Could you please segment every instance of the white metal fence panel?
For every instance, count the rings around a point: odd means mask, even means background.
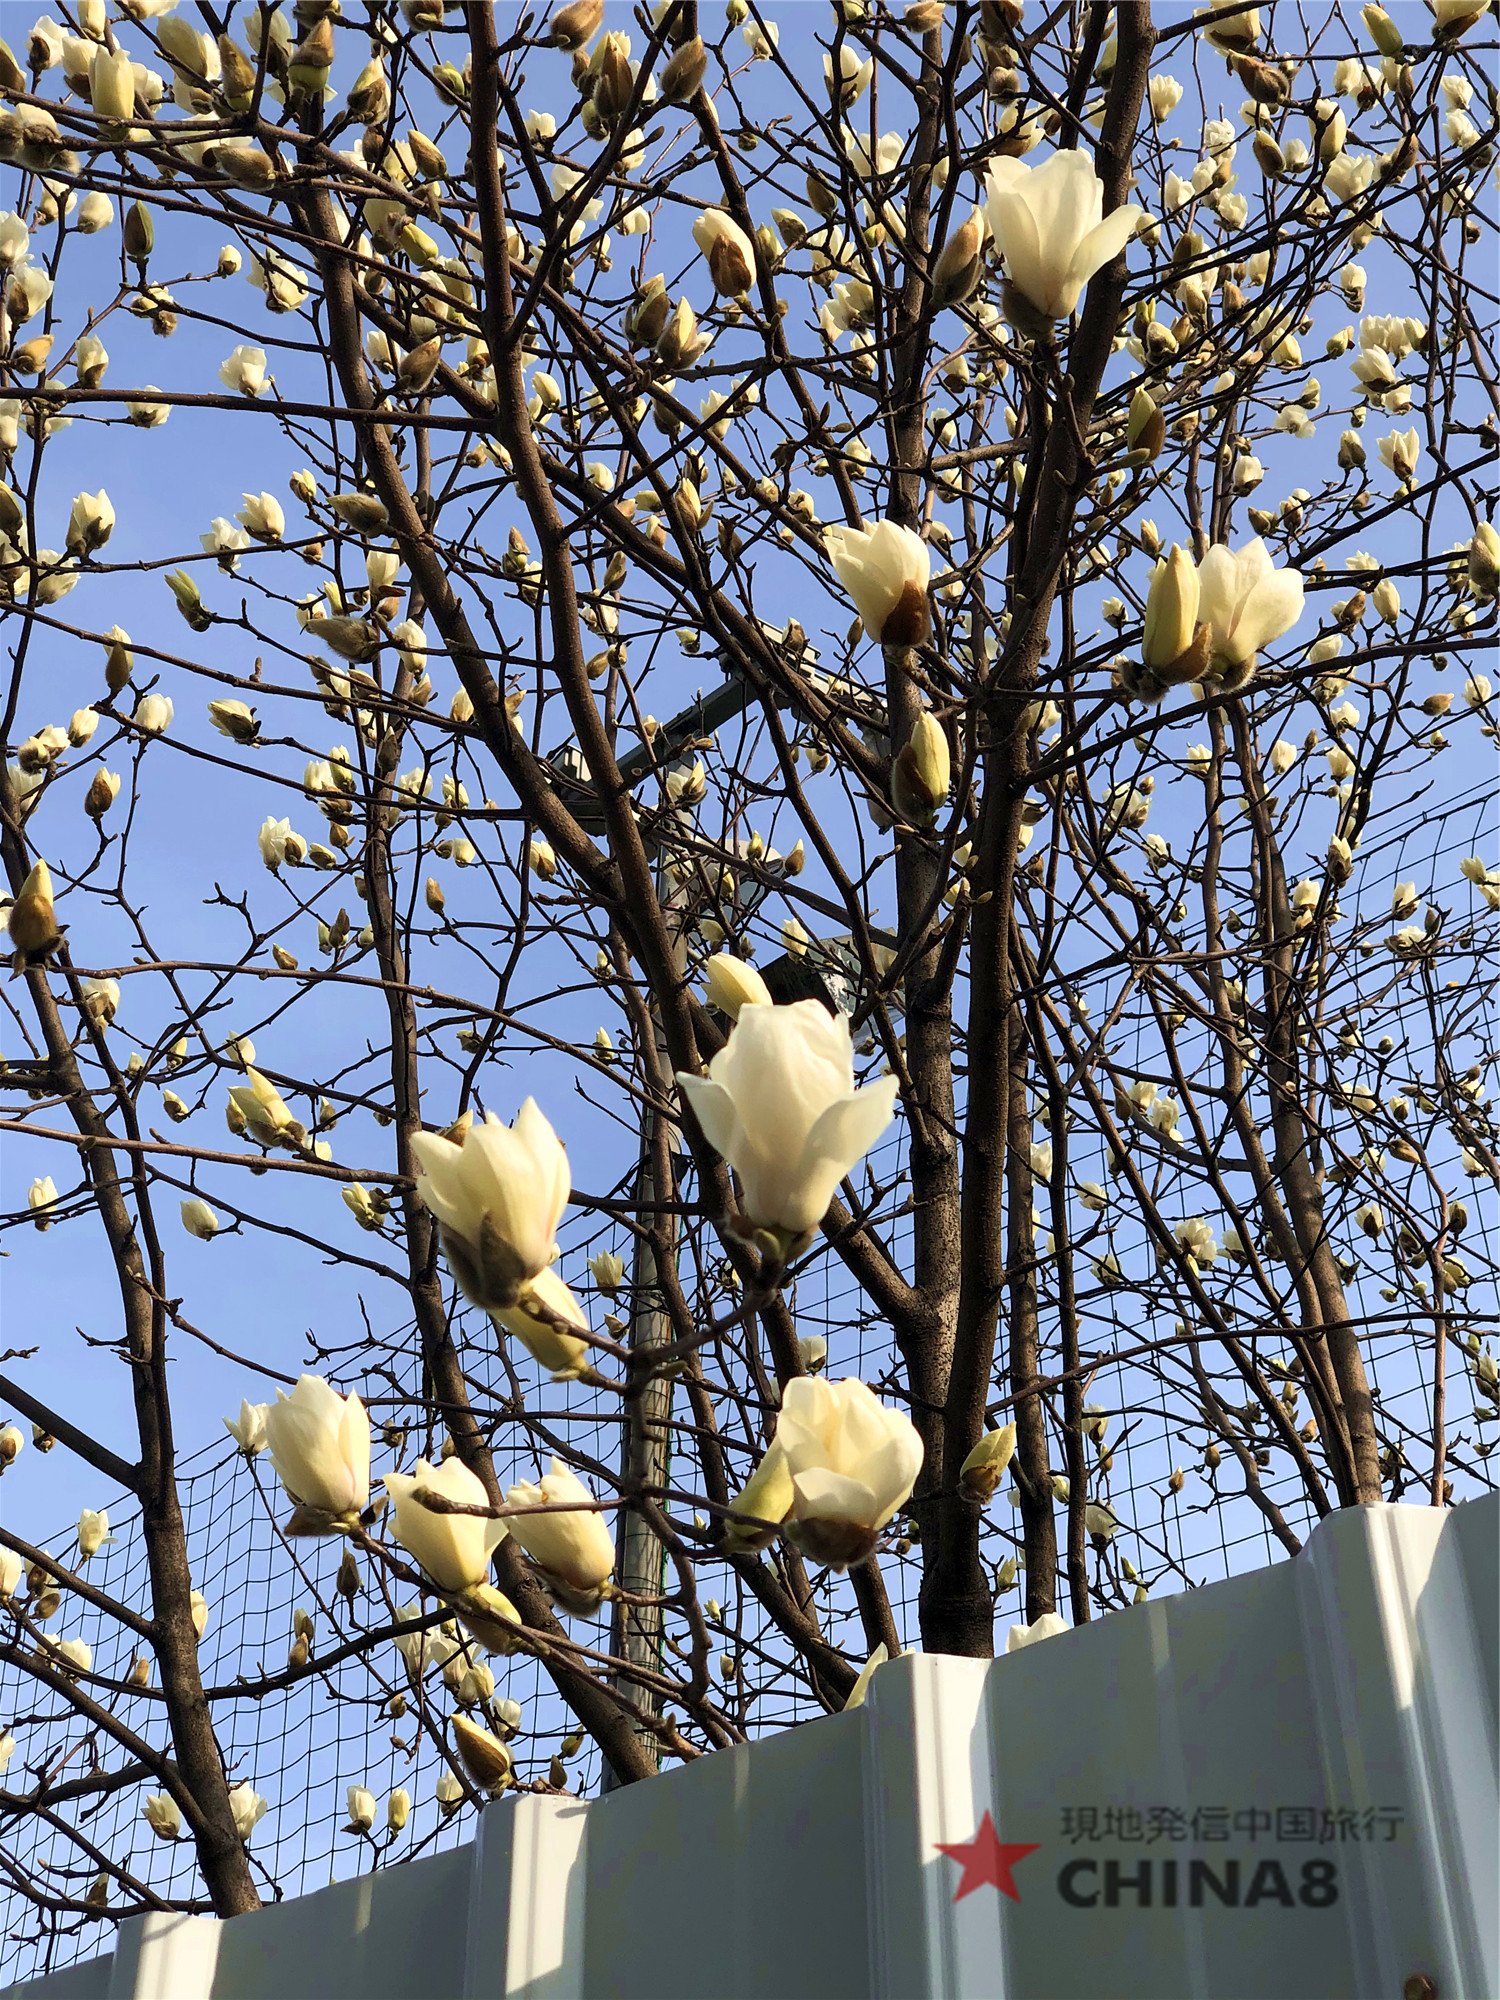
[[[879,1670],[865,1708],[713,1757],[595,1802],[531,1794],[487,1809],[477,1842],[230,1921],[155,1915],[125,1924],[117,1953],[12,1991],[31,2000],[421,2000],[991,2000],[1347,2000],[1415,1992],[1440,2000],[1492,2000],[1500,1991],[1497,1676],[1500,1648],[1500,1496],[1445,1511],[1398,1505],[1340,1512],[1324,1522],[1295,1561],[1122,1613],[988,1662],[910,1655]]]

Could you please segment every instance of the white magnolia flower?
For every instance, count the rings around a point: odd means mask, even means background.
[[[756,265],[754,244],[737,222],[722,208],[707,208],[692,225],[692,236],[707,263],[717,292],[729,298],[746,294],[754,280]]]
[[[148,734],[160,734],[170,726],[174,715],[174,706],[171,698],[155,693],[150,693],[142,697],[135,709],[132,718],[137,728]]]
[[[1066,1620],[1058,1613],[1045,1613],[1026,1626],[1014,1626],[1009,1629],[1006,1647],[1007,1655],[1043,1640],[1071,1630]]]
[[[756,1226],[798,1239],[818,1227],[840,1180],[883,1134],[894,1115],[896,1078],[885,1076],[859,1092],[854,1089],[851,1039],[847,1019],[832,1017],[816,999],[785,1006],[745,1006],[724,1048],[711,1060],[707,1079],[678,1073],[677,1082],[709,1142],[740,1176],[747,1213]]]
[[[507,1505],[522,1510],[507,1517],[510,1534],[543,1573],[555,1597],[565,1609],[587,1616],[597,1609],[614,1566],[614,1541],[604,1518],[594,1507],[594,1496],[583,1482],[556,1457],[539,1485],[522,1480],[507,1490]],[[553,1505],[567,1511],[534,1512]]]
[[[239,1417],[235,1420],[225,1416],[222,1421],[226,1429],[243,1451],[252,1457],[265,1449],[267,1444],[265,1404],[254,1404],[242,1399]]]
[[[840,1568],[862,1561],[873,1551],[878,1535],[909,1496],[922,1463],[923,1447],[914,1426],[904,1414],[884,1407],[863,1381],[851,1377],[836,1382],[804,1375],[787,1383],[774,1439],[792,1483],[788,1532],[815,1561]]]
[[[209,1241],[219,1232],[220,1224],[215,1213],[206,1201],[196,1197],[180,1202],[180,1210],[183,1227],[191,1235],[200,1240]]]
[[[80,233],[87,234],[97,233],[110,226],[114,220],[114,206],[109,196],[101,191],[95,190],[83,196],[74,215],[74,226]]]
[[[435,1512],[422,1504],[421,1494],[434,1493],[444,1499],[482,1507],[489,1499],[481,1481],[456,1455],[436,1466],[419,1457],[412,1475],[386,1474],[383,1482],[394,1503],[392,1527],[397,1540],[441,1589],[460,1594],[487,1579],[492,1551],[507,1534],[505,1520]]]
[[[89,555],[109,541],[116,519],[115,511],[106,491],[101,488],[97,494],[79,493],[72,502],[66,542],[67,552],[71,555]]]
[[[824,536],[835,568],[852,598],[869,635],[879,643],[900,646],[916,646],[927,636],[930,620],[927,595],[931,563],[929,545],[910,530],[884,519],[868,530],[831,526]]]
[[[89,1561],[97,1553],[109,1537],[108,1511],[85,1509],[81,1512],[77,1532],[79,1557],[81,1561]]]
[[[250,397],[257,397],[262,393],[266,383],[266,356],[264,350],[243,344],[236,347],[218,371],[221,380],[228,388]]]
[[[443,1667],[460,1649],[458,1639],[449,1635],[457,1630],[456,1624],[446,1628],[430,1626],[423,1629],[398,1632],[393,1642],[411,1673],[419,1678],[431,1666]],[[395,1619],[402,1624],[413,1622],[423,1616],[423,1606],[415,1601],[398,1608]]]
[[[245,504],[235,517],[251,535],[258,539],[272,542],[281,540],[285,526],[284,512],[278,500],[267,491],[253,495],[247,492],[243,496]]]
[[[1011,283],[1040,317],[1051,321],[1071,315],[1092,276],[1121,252],[1135,232],[1143,210],[1125,205],[1103,217],[1103,186],[1088,152],[1064,149],[1033,169],[1012,158],[1001,158],[989,169],[986,215]]]
[[[153,1833],[159,1838],[166,1840],[175,1840],[181,1832],[181,1814],[175,1800],[168,1794],[148,1795],[143,1805],[142,1813]]]
[[[841,107],[848,108],[858,101],[869,86],[873,73],[873,59],[862,60],[856,48],[845,42],[839,50],[839,71],[838,100]],[[825,82],[831,92],[834,88],[833,61],[831,55],[825,52],[823,59]]]
[[[417,1190],[441,1225],[445,1250],[455,1277],[468,1298],[488,1311],[515,1306],[529,1285],[557,1258],[556,1229],[571,1192],[571,1179],[566,1152],[533,1099],[526,1099],[513,1126],[506,1126],[492,1113],[469,1129],[459,1143],[437,1134],[413,1133],[412,1145],[423,1171]]]
[[[705,1000],[736,1021],[745,1005],[772,1005],[772,997],[761,975],[745,961],[731,954],[721,952],[710,957],[703,966],[706,983]]]
[[[251,1782],[243,1782],[230,1789],[229,1800],[237,1834],[242,1841],[247,1839],[268,1808],[268,1801],[256,1792]]]
[[[1201,1270],[1214,1262],[1218,1254],[1218,1247],[1211,1227],[1204,1219],[1195,1217],[1178,1224],[1174,1232],[1177,1243]]]
[[[1420,441],[1417,430],[1413,427],[1404,432],[1392,432],[1377,442],[1381,460],[1395,475],[1398,481],[1404,484],[1413,480],[1420,455]]]
[[[1210,628],[1210,662],[1229,683],[1247,676],[1260,649],[1289,632],[1301,616],[1304,597],[1303,578],[1295,569],[1276,569],[1263,541],[1257,538],[1235,552],[1216,543],[1199,566],[1199,620]]]
[[[351,1785],[346,1788],[347,1817],[349,1829],[360,1832],[368,1832],[373,1826],[376,1815],[377,1805],[374,1795],[368,1788],[361,1785]]]
[[[358,1395],[340,1396],[323,1377],[306,1374],[300,1377],[290,1397],[278,1389],[276,1402],[265,1408],[264,1429],[273,1465],[308,1532],[323,1532],[358,1515],[368,1504],[371,1443],[369,1419]]]
[[[257,843],[266,867],[275,873],[284,865],[299,866],[307,857],[307,844],[291,827],[289,819],[276,819],[268,817],[258,832]]]
[[[0,212],[0,265],[11,270],[26,259],[30,237],[28,227],[20,215],[13,211]]]

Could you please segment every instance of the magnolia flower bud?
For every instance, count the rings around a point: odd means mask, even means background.
[[[242,1841],[248,1840],[250,1834],[268,1809],[268,1801],[256,1792],[248,1781],[232,1787],[229,1793],[229,1802],[237,1834]]]
[[[1483,522],[1476,528],[1468,549],[1467,574],[1470,587],[1477,598],[1490,599],[1500,590],[1500,535],[1492,523]]]
[[[142,1807],[142,1814],[153,1832],[159,1839],[176,1840],[181,1832],[181,1814],[176,1802],[169,1794],[148,1795]]]
[[[28,873],[9,913],[8,930],[12,948],[20,959],[27,962],[40,962],[56,947],[61,936],[55,917],[50,872],[45,861],[38,861]]]
[[[805,1371],[809,1374],[816,1373],[826,1365],[828,1350],[827,1339],[822,1334],[799,1336],[797,1343],[799,1358]]]
[[[267,1405],[242,1401],[238,1420],[226,1417],[222,1419],[226,1429],[246,1455],[252,1457],[266,1448],[267,1440],[265,1420]]]
[[[1384,8],[1376,5],[1365,5],[1361,11],[1361,20],[1380,54],[1391,59],[1399,59],[1404,52],[1404,41],[1398,24]]]
[[[772,997],[760,974],[743,960],[725,952],[709,957],[704,966],[707,1003],[737,1021],[744,1005],[772,1005]]]
[[[367,535],[382,532],[388,526],[388,515],[384,504],[374,495],[358,492],[343,492],[332,495],[328,502],[330,510],[338,521],[355,532]]]
[[[90,555],[109,540],[116,520],[115,511],[105,491],[101,489],[97,494],[80,493],[73,499],[67,534],[66,547],[69,554],[76,556]]]
[[[959,1482],[962,1492],[986,1505],[997,1491],[1015,1450],[1017,1434],[1015,1422],[1011,1422],[999,1429],[986,1433],[967,1455],[960,1470]]]
[[[747,293],[754,279],[756,267],[754,244],[739,225],[724,209],[708,208],[692,226],[693,239],[706,259],[717,292],[727,297],[739,297]]]
[[[1163,686],[1182,684],[1200,678],[1208,659],[1209,631],[1199,623],[1200,577],[1189,553],[1173,543],[1169,556],[1156,564],[1148,592],[1144,620],[1141,655],[1143,663]]]
[[[551,17],[548,39],[553,45],[568,50],[580,49],[589,42],[600,27],[604,14],[604,0],[570,0],[570,4],[565,6]]]
[[[1151,463],[1165,445],[1165,420],[1159,407],[1148,390],[1139,386],[1133,395],[1127,420],[1127,442],[1130,464],[1139,466]]]
[[[23,1434],[15,1424],[9,1424],[0,1429],[0,1471],[13,1463],[23,1448],[25,1442]]]
[[[511,1779],[513,1764],[512,1755],[500,1739],[460,1714],[452,1718],[454,1740],[464,1764],[476,1784],[492,1794],[501,1790]]]
[[[260,727],[254,711],[242,702],[230,700],[214,700],[207,705],[211,721],[218,732],[243,745],[255,742]]]
[[[1420,442],[1416,429],[1412,428],[1405,432],[1392,432],[1377,442],[1381,460],[1394,474],[1398,482],[1405,484],[1413,481],[1420,454]]]
[[[218,1233],[220,1226],[217,1216],[210,1206],[199,1197],[180,1202],[181,1219],[184,1228],[191,1235],[201,1240],[210,1240]]]
[[[908,741],[894,761],[892,769],[892,800],[901,818],[919,823],[927,823],[946,800],[951,782],[951,763],[947,737],[934,716],[925,710],[917,718]]]
[[[130,56],[124,50],[101,47],[93,54],[88,71],[88,89],[92,107],[102,120],[115,125],[127,124],[133,116],[135,107],[135,92],[133,66]]]
[[[932,271],[933,310],[940,310],[960,304],[972,294],[982,275],[981,255],[986,233],[983,211],[975,205],[969,217],[949,239],[940,252]]]
[[[347,1815],[348,1821],[347,1832],[368,1833],[373,1826],[376,1815],[377,1804],[373,1793],[365,1786],[351,1785],[346,1788]]]
[[[410,1814],[412,1801],[409,1792],[402,1788],[396,1788],[389,1796],[387,1806],[387,1826],[391,1833],[398,1834],[404,1829]]]
[[[87,1562],[99,1551],[109,1536],[108,1512],[85,1509],[81,1513],[77,1530],[78,1551],[80,1562]]]
[[[660,88],[663,101],[675,105],[685,105],[694,97],[703,83],[708,61],[707,51],[701,37],[695,35],[685,42],[674,54],[661,74]]]

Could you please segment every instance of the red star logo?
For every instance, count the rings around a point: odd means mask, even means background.
[[[1017,1902],[1021,1900],[1011,1875],[1014,1864],[1037,1849],[1039,1844],[1002,1843],[998,1838],[990,1813],[985,1811],[975,1838],[971,1842],[953,1844],[935,1843],[939,1850],[962,1865],[963,1875],[953,1899],[955,1903],[982,1886],[993,1885],[1004,1895]]]

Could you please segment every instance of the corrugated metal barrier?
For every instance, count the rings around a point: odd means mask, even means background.
[[[910,1654],[877,1672],[865,1708],[734,1750],[590,1803],[532,1794],[487,1808],[475,1843],[227,1922],[167,1915],[129,1920],[116,1953],[11,1991],[43,2000],[606,2000],[1266,2000],[1492,2000],[1500,1993],[1497,1681],[1500,1677],[1500,1495],[1446,1511],[1389,1505],[1331,1515],[1292,1562],[1129,1611],[986,1662]]]

